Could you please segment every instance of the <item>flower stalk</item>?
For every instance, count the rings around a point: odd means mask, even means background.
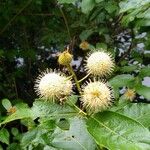
[[[67,66],[68,71],[72,74],[77,87],[79,93],[81,93],[81,90],[80,85],[78,81],[77,77],[71,65],[69,63]]]
[[[77,82],[80,83],[88,77],[89,77],[90,73],[87,74],[87,75]]]
[[[82,115],[87,116],[87,113],[86,113],[81,109],[77,106],[70,100],[69,100],[73,107],[77,110],[79,114],[84,114]],[[69,103],[68,102],[68,104],[69,104]]]

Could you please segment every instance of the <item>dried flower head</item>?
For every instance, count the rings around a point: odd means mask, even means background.
[[[73,56],[67,51],[69,50],[67,50],[65,51],[59,55],[58,59],[58,63],[62,65],[69,65],[71,63],[72,59]]]
[[[107,84],[99,81],[90,82],[92,81],[90,81],[87,85],[83,87],[83,95],[81,97],[81,101],[83,102],[83,106],[87,109],[86,110],[93,113],[107,109],[111,104],[112,100],[111,101],[112,97],[112,92],[108,86],[106,85]]]
[[[109,74],[113,71],[114,66],[114,62],[113,62],[111,54],[101,51],[99,51],[92,53],[87,59],[86,70],[88,70],[88,72],[96,76],[104,77],[105,76]]]
[[[17,110],[18,109],[14,106],[12,107],[11,107],[7,110],[7,114],[10,115],[16,112]]]
[[[84,41],[80,43],[80,47],[82,50],[86,50],[89,49],[89,43],[86,41]]]
[[[39,75],[39,76],[36,80],[35,89],[38,95],[42,98],[47,99],[45,100],[50,99],[54,99],[52,100],[63,98],[65,96],[69,96],[72,91],[72,82],[69,80],[70,79],[60,73],[55,72],[57,71],[52,72],[52,71],[47,69],[45,72],[41,73],[41,75]]]
[[[131,101],[133,101],[136,95],[135,90],[133,89],[127,89],[125,93],[124,94],[125,98]]]

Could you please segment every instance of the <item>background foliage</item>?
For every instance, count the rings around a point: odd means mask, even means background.
[[[30,149],[42,149],[46,150],[65,149],[76,149],[80,150],[85,149],[90,150],[104,147],[111,150],[122,149],[137,150],[139,149],[148,150],[150,142],[149,126],[150,122],[149,118],[150,114],[149,104],[150,96],[150,87],[142,84],[144,77],[150,77],[150,71],[149,62],[150,56],[149,52],[150,48],[150,0],[93,0],[27,0],[23,0],[19,1],[15,0],[1,0],[0,5],[0,97],[1,101],[0,110],[0,124],[2,128],[0,130],[0,140],[1,144],[0,149]],[[43,104],[40,100],[33,103],[36,96],[33,88],[35,79],[40,71],[46,68],[59,68],[63,70],[62,66],[57,64],[58,53],[64,50],[68,44],[74,56],[74,63],[81,58],[85,59],[86,54],[90,51],[83,51],[79,46],[82,41],[88,41],[91,47],[102,48],[112,53],[116,62],[116,67],[113,75],[109,78],[109,82],[112,86],[115,92],[115,99],[117,102],[111,110],[98,114],[87,120],[81,117],[77,110],[74,109],[72,104],[77,102],[77,96],[75,95],[69,98],[71,104],[62,107],[56,104]],[[136,93],[135,103],[129,103],[125,101],[123,95],[119,92],[123,87],[128,88],[135,89]],[[83,76],[82,65],[76,65],[74,68],[79,78]]]

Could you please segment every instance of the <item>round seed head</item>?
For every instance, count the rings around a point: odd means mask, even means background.
[[[40,76],[36,79],[35,84],[35,90],[40,97],[46,99],[46,100],[51,99],[59,99],[65,96],[71,95],[70,94],[72,91],[72,82],[66,77],[60,73],[58,73],[47,70],[47,71],[44,72],[39,75]]]
[[[110,54],[102,51],[98,51],[93,53],[87,58],[86,63],[87,61],[86,68],[90,74],[91,72],[91,74],[96,76],[105,77],[107,75],[108,75],[113,71],[114,65],[112,58]]]
[[[90,81],[87,85],[83,87],[83,95],[81,97],[81,101],[83,102],[83,106],[87,109],[86,110],[92,113],[98,112],[106,109],[111,105],[112,99],[111,101],[112,97],[112,92],[108,86],[106,85],[107,84],[99,81],[90,82],[92,81]]]
[[[73,56],[67,51],[65,51],[59,55],[58,59],[58,63],[62,65],[69,65],[71,63],[72,59]]]

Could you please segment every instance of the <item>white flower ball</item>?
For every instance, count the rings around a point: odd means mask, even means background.
[[[103,77],[110,74],[113,71],[114,65],[111,55],[109,53],[101,52],[103,51],[98,51],[93,53],[87,58],[86,71],[87,69],[89,73],[93,75]]]
[[[86,109],[86,110],[93,113],[101,111],[106,109],[111,105],[112,99],[111,101],[112,96],[112,92],[108,86],[105,83],[98,81],[91,82],[91,80],[87,85],[83,87],[83,94],[81,98],[82,103],[83,101],[83,105]]]
[[[49,99],[53,99],[53,100],[61,98],[65,96],[70,95],[70,94],[72,91],[72,83],[68,78],[64,76],[59,73],[53,72],[47,70],[47,71],[41,74],[36,80],[35,89],[37,93],[41,98],[45,98],[46,100]]]

